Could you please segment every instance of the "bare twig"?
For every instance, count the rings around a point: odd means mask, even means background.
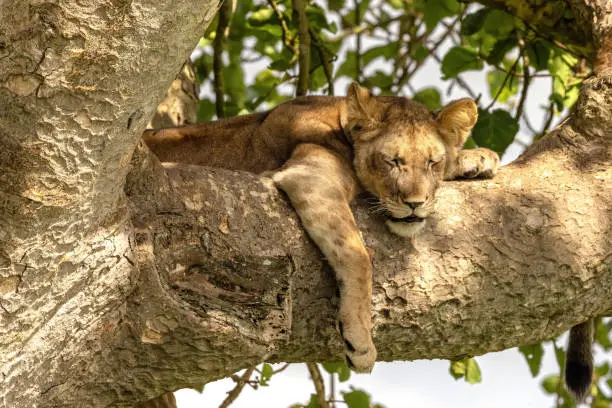
[[[314,31],[310,29],[310,34],[314,47],[317,49],[328,84],[328,95],[334,95],[334,87],[333,68],[329,59],[326,52],[327,51],[324,45]]]
[[[355,81],[359,82],[361,75],[361,44],[362,36],[361,32],[356,34],[356,45],[355,56],[356,60],[355,69]],[[357,26],[361,26],[361,4],[359,0],[355,0],[355,21]]]
[[[290,363],[285,363],[283,366],[278,369],[273,371],[273,374],[277,374],[287,369],[290,365]]]
[[[492,107],[497,101],[497,100],[503,91],[505,87],[507,82],[512,76],[509,72],[514,72],[518,63],[519,59],[520,58],[517,58],[512,66],[510,70],[506,75],[499,89],[491,102],[486,108],[487,109],[484,110],[489,111]]]
[[[219,9],[218,18],[218,23],[215,37],[213,45],[213,61],[214,83],[216,113],[218,118],[221,118],[225,116],[224,107],[224,93],[223,63],[222,59],[224,48],[225,39],[227,34],[232,14],[232,0],[225,0]]]
[[[399,89],[408,82],[423,64],[426,60],[426,58],[418,62],[415,62],[412,69],[405,69],[396,82],[397,89]],[[460,20],[461,15],[452,22],[452,23],[448,25],[447,29],[443,35],[435,42],[429,50],[429,53],[433,55],[446,39],[453,33],[455,26]]]
[[[329,43],[333,43],[340,42],[344,40],[348,37],[361,33],[367,34],[371,37],[376,38],[383,40],[388,40],[384,37],[380,37],[372,36],[373,31],[378,28],[384,29],[394,22],[401,20],[403,18],[403,15],[379,21],[375,24],[370,23],[359,25],[353,25],[343,20],[343,24],[351,25],[348,29],[344,30],[335,36],[331,37],[327,40]]]
[[[557,384],[556,391],[557,396],[556,399],[556,408],[560,408],[563,406],[562,403],[561,393],[564,381],[564,372],[563,367],[561,364],[557,364],[559,365],[559,380]],[[556,339],[553,339],[552,341],[555,354],[556,356],[559,351],[559,349],[556,342]]]
[[[309,26],[305,10],[305,3],[308,0],[293,0],[293,11],[294,19],[298,24],[299,53],[298,62],[299,71],[298,74],[298,80],[296,90],[296,95],[299,96],[305,95],[308,91],[309,77],[310,53],[310,40]]]
[[[524,106],[527,96],[529,87],[531,82],[531,76],[529,66],[529,58],[525,54],[521,49],[521,55],[523,63],[523,85],[519,102],[515,116],[517,123],[523,114]]]
[[[548,115],[540,133],[535,136],[534,141],[540,138],[547,133],[551,125],[553,117],[554,117],[554,102],[551,102],[548,109]]]
[[[524,122],[531,133],[535,136],[538,132],[533,126],[530,121],[529,119],[526,111],[524,111],[523,114],[522,118],[524,121]]]
[[[330,382],[330,387],[329,396],[328,400],[330,401],[330,408],[336,408],[335,399],[335,376],[334,372],[329,374]]]
[[[294,40],[290,35],[289,29],[286,22],[284,16],[278,6],[276,0],[268,0],[268,4],[270,5],[279,21],[280,22],[282,39],[283,44],[295,55],[298,53],[295,47]]]
[[[243,375],[237,378],[235,376],[231,377],[236,381],[236,386],[229,392],[227,397],[221,404],[218,408],[226,408],[230,406],[235,400],[239,395],[243,389],[246,383],[248,383],[251,376],[255,370],[256,367],[251,367],[245,371]]]
[[[325,389],[322,377],[318,367],[316,363],[307,363],[307,367],[309,371],[315,387],[317,401],[319,408],[329,408],[329,405],[326,399],[325,393]]]

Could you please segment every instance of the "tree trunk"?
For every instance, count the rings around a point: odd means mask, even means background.
[[[135,145],[151,114],[215,10],[216,2],[158,1],[153,5],[114,2],[0,3],[0,319],[0,402],[4,407],[132,406],[171,390],[202,384],[263,361],[322,361],[341,357],[342,343],[334,327],[337,297],[331,272],[301,228],[294,211],[269,180],[251,174],[184,165],[161,165],[144,147]],[[353,205],[367,245],[374,250],[374,337],[381,360],[461,357],[544,340],[591,316],[612,312],[612,159],[612,78],[609,43],[611,14],[602,1],[569,1],[595,44],[597,76],[586,81],[573,118],[541,140],[491,181],[446,183],[438,192],[437,215],[420,237],[410,242],[391,235],[361,201]]]

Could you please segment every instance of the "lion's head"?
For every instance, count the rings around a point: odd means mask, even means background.
[[[354,165],[357,176],[364,188],[378,199],[381,209],[388,216],[387,225],[392,232],[398,235],[412,237],[421,230],[427,217],[432,214],[435,191],[454,161],[457,150],[461,148],[477,120],[477,106],[471,99],[461,99],[450,103],[436,113],[432,113],[423,105],[402,97],[372,96],[367,89],[352,83],[347,92],[347,119],[346,132],[353,141],[354,151]]]

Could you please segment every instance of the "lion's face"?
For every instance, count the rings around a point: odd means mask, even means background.
[[[348,117],[347,130],[354,142],[354,165],[358,178],[365,189],[380,201],[376,209],[385,213],[389,230],[398,235],[412,237],[422,229],[426,218],[434,212],[434,195],[458,149],[462,146],[477,118],[477,109],[473,101],[466,99],[453,102],[434,115],[425,106],[401,97],[372,97],[366,89],[354,85],[349,88],[347,96]]]

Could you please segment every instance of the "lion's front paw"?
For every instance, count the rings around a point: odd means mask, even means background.
[[[490,149],[482,148],[475,149],[463,150],[458,153],[456,165],[453,178],[491,178],[496,174],[499,167],[500,160],[498,154]]]
[[[356,372],[369,373],[372,369],[376,360],[377,354],[376,349],[373,343],[370,330],[366,327],[362,325],[357,321],[351,321],[351,319],[341,319],[339,322],[339,330],[345,345],[345,355],[348,366]]]

